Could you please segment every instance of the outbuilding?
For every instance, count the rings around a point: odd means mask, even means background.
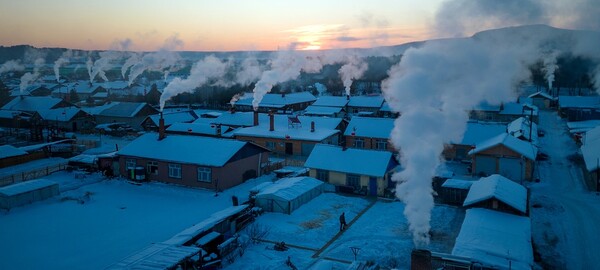
[[[59,194],[59,188],[58,183],[44,179],[38,179],[19,183],[12,185],[0,188],[0,209],[8,209],[32,203],[36,201],[41,201]]]
[[[260,207],[264,210],[270,212],[278,212],[288,214],[290,214],[301,206],[323,193],[325,186],[324,182],[311,177],[296,177],[292,178],[284,178],[261,190],[256,196],[256,206]]]

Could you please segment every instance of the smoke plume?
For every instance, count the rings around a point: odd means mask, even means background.
[[[7,72],[14,71],[23,71],[25,68],[20,62],[19,60],[11,60],[7,61],[0,66],[0,74]]]
[[[162,111],[166,101],[181,93],[189,92],[193,92],[196,88],[209,83],[210,80],[222,78],[225,74],[228,68],[228,62],[224,62],[213,56],[207,56],[207,57],[199,61],[192,66],[189,76],[185,80],[177,77],[170,82],[165,88],[160,98],[160,111]]]
[[[368,67],[367,63],[363,62],[361,57],[360,58],[355,55],[351,55],[348,59],[346,64],[345,64],[340,68],[339,73],[342,79],[343,84],[345,88],[346,95],[350,95],[351,86],[354,80],[359,78],[363,76],[363,74],[367,71]]]
[[[544,76],[547,81],[549,90],[552,90],[553,84],[555,77],[555,72],[558,68],[558,65],[556,64],[557,60],[558,53],[557,51],[553,51],[544,55],[543,60],[543,66],[542,71],[544,72]]]
[[[55,61],[54,66],[54,72],[56,79],[57,82],[60,82],[60,67],[65,64],[69,63],[70,59],[73,55],[72,51],[71,50],[67,50]]]
[[[134,58],[132,61],[136,64],[127,63],[130,67],[129,75],[128,79],[129,85],[132,85],[135,80],[139,76],[145,71],[154,71],[163,72],[167,71],[172,72],[180,69],[183,67],[182,60],[178,53],[173,51],[183,46],[183,41],[179,39],[177,35],[175,35],[167,39],[162,47],[157,51],[143,55],[136,63]],[[124,74],[123,69],[122,70],[122,74]]]
[[[319,94],[319,96],[323,96],[323,94],[327,91],[327,87],[324,85],[320,83],[315,83],[314,85],[316,89]]]
[[[32,72],[28,72],[23,75],[20,80],[20,94],[23,95],[27,87],[32,83],[38,79],[40,75],[39,71],[41,67],[45,64],[45,59],[43,58],[39,58],[34,61],[34,65],[33,70]]]
[[[127,72],[128,69],[137,63],[141,60],[141,57],[139,53],[131,53],[131,55],[126,61],[123,65],[121,69],[121,74],[124,79]]]

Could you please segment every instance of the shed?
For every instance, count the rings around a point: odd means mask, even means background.
[[[49,198],[59,194],[59,188],[58,183],[44,179],[38,179],[24,182],[0,188],[0,209],[9,209]]]
[[[521,185],[510,180],[498,174],[495,174],[488,177],[482,178],[478,181],[473,182],[465,200],[463,206],[468,207],[478,207],[489,208],[495,210],[503,211],[516,214],[527,214],[527,189]]]
[[[452,178],[446,180],[441,186],[440,195],[444,202],[445,203],[453,205],[463,205],[465,198],[466,198],[470,188],[474,181],[459,179]]]
[[[154,269],[175,269],[179,265],[185,265],[190,258],[201,252],[201,248],[190,246],[173,245],[161,243],[155,243],[138,252],[107,268],[108,269],[145,269],[149,270]]]
[[[287,214],[290,214],[304,204],[308,202],[322,193],[324,189],[324,183],[321,181],[311,177],[297,177],[293,178],[284,178],[261,190],[256,196],[256,205],[262,208],[266,211],[273,212],[279,212]]]

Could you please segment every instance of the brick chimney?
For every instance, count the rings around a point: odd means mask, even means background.
[[[258,111],[254,110],[253,113],[253,126],[258,126],[259,124],[259,115]]]
[[[315,131],[315,122],[313,121],[311,121],[311,127],[310,131],[313,132]]]
[[[269,127],[269,131],[274,131],[274,114],[271,110],[271,112],[269,112],[269,122],[270,120]]]
[[[285,95],[285,93],[281,93],[281,97],[284,98],[285,98],[286,93]]]
[[[161,111],[160,115],[159,124],[159,135],[158,140],[161,140],[165,138],[165,128],[163,114]]]
[[[231,106],[230,110],[229,110],[231,114],[234,114],[236,111],[235,106]]]
[[[432,269],[431,257],[431,253],[429,250],[415,249],[411,252],[411,270],[428,270]]]
[[[222,133],[221,135],[222,131],[221,130],[221,125],[219,124],[220,125],[216,125],[216,135],[217,137],[221,137]]]
[[[350,100],[350,95],[346,95],[347,100]]]

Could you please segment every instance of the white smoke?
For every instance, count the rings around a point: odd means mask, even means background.
[[[198,87],[207,84],[210,80],[222,78],[225,74],[229,66],[228,62],[224,62],[213,56],[207,56],[207,57],[199,61],[192,66],[189,76],[185,80],[177,77],[170,82],[165,88],[160,98],[160,111],[162,111],[166,101],[181,93],[192,92]]]
[[[60,67],[64,65],[65,64],[69,63],[70,59],[73,55],[72,51],[71,50],[67,50],[55,61],[54,66],[54,72],[56,79],[57,82],[60,82]]]
[[[327,92],[327,87],[324,85],[320,83],[315,83],[314,85],[316,89],[319,94],[319,96],[323,96],[324,93]]]
[[[257,81],[260,77],[263,71],[263,69],[258,61],[255,57],[248,57],[241,62],[241,66],[240,70],[236,73],[235,78],[235,82],[241,85],[248,85],[252,83]]]
[[[431,181],[439,164],[444,145],[452,141],[460,141],[465,130],[468,117],[467,110],[484,101],[494,104],[514,100],[516,84],[529,78],[529,70],[525,67],[535,61],[528,48],[495,47],[493,43],[487,43],[471,39],[463,39],[440,42],[429,42],[419,49],[412,48],[407,50],[399,64],[390,70],[389,77],[383,84],[384,95],[388,103],[393,110],[402,114],[396,121],[391,137],[392,144],[400,151],[401,160],[404,170],[393,175],[392,179],[398,182],[395,195],[406,204],[404,213],[408,220],[415,246],[422,247],[429,243],[429,225],[433,203]]]
[[[33,70],[32,72],[28,72],[23,75],[20,80],[20,94],[23,95],[26,89],[30,84],[34,82],[39,78],[40,74],[39,70],[45,63],[45,59],[43,58],[39,58],[34,61],[34,65]]]
[[[233,107],[238,100],[245,98],[249,98],[249,96],[246,96],[246,93],[237,93],[239,94],[235,94],[232,98],[229,103]]]
[[[548,85],[548,90],[552,90],[554,79],[555,81],[555,72],[558,68],[557,61],[558,52],[556,51],[552,51],[548,53],[546,53],[543,57],[543,66],[542,71],[544,72],[544,76],[547,81]]]
[[[88,62],[88,72],[90,76],[90,83],[93,83],[96,76],[100,76],[104,81],[109,81],[106,75],[106,71],[114,67],[116,63],[122,59],[126,53],[125,51],[128,50],[132,43],[131,39],[126,39],[122,40],[118,40],[114,41],[111,45],[111,49],[107,51],[103,51],[99,53],[100,59],[96,60],[91,67]]]
[[[90,82],[91,82],[92,74],[92,70],[94,62],[93,61],[90,56],[89,58],[88,56],[88,60],[86,62],[86,66],[89,78],[90,78]]]
[[[368,68],[368,64],[366,63],[360,58],[355,55],[350,55],[352,56],[347,57],[347,62],[340,68],[339,73],[341,77],[343,84],[345,88],[346,95],[349,96],[350,94],[351,87],[353,80],[361,78]]]
[[[19,60],[11,60],[7,61],[0,66],[0,74],[7,72],[14,71],[23,71],[25,68],[20,62]]]
[[[175,35],[167,39],[162,47],[157,51],[143,55],[135,64],[131,65],[130,71],[128,79],[129,85],[132,85],[135,80],[139,76],[145,71],[152,71],[165,72],[165,70],[169,70],[171,72],[181,69],[183,66],[183,60],[177,52],[173,51],[183,46],[183,41],[179,39],[177,35]],[[122,75],[124,73],[122,68]]]
[[[128,69],[137,63],[141,60],[141,55],[138,53],[131,53],[131,55],[126,61],[123,65],[121,69],[121,73],[123,78],[125,78],[125,74],[126,74]]]

